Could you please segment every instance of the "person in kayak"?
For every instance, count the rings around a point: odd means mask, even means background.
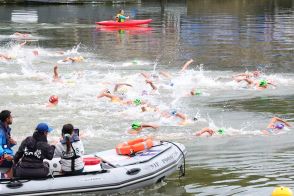
[[[54,155],[55,147],[54,145],[49,145],[47,140],[47,136],[53,129],[45,123],[39,123],[36,128],[32,136],[30,136],[23,140],[19,148],[14,157],[14,163],[15,163],[13,171],[15,177],[32,178],[42,178],[46,177],[49,173],[49,165],[42,161],[45,159],[52,160]]]
[[[120,9],[122,10],[119,10],[118,14],[116,16],[116,22],[125,22],[126,19],[129,19],[129,16],[125,16],[124,14],[124,10]]]
[[[71,124],[65,124],[62,129],[62,137],[59,143],[56,144],[55,153],[54,157],[61,157],[61,161],[60,159],[62,173],[66,175],[77,175],[82,173],[84,168],[84,164],[82,156],[84,153],[84,147],[82,142],[79,137],[78,129],[74,129],[73,125]]]
[[[206,127],[200,130],[201,131],[196,132],[196,136],[202,136],[206,134],[208,134],[208,136],[211,136],[216,134],[221,135],[225,134],[225,130],[221,128],[222,129],[214,130],[208,127]]]
[[[290,127],[292,126],[289,123],[282,119],[277,117],[273,117],[270,121],[266,129],[261,131],[263,132],[262,133],[266,134],[270,134],[277,133],[285,127],[285,126]]]
[[[0,126],[0,167],[11,168],[13,163],[12,164],[13,156],[13,152],[12,148],[15,144],[16,146],[16,142],[11,136],[11,128],[8,126],[12,124],[12,117],[11,112],[7,110],[3,110],[0,114],[0,121],[1,119]]]

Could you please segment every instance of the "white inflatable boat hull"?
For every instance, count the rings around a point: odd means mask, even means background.
[[[183,157],[186,152],[185,148],[182,144],[176,143],[172,144],[168,143],[164,143],[132,157],[127,156],[117,155],[114,149],[96,153],[93,155],[86,155],[89,157],[93,156],[101,158],[104,162],[102,164],[87,166],[86,165],[84,170],[87,174],[74,176],[63,176],[57,175],[60,170],[59,159],[56,158],[49,162],[54,177],[49,177],[45,179],[33,180],[18,180],[13,182],[9,181],[1,181],[0,188],[0,195],[48,195],[65,193],[84,192],[94,191],[98,193],[111,193],[132,190],[140,188],[157,183],[173,173],[183,165]]]

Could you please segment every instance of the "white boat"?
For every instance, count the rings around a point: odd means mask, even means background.
[[[1,180],[0,185],[0,195],[48,195],[65,193],[84,192],[90,192],[92,191],[100,194],[120,192],[137,189],[159,182],[179,169],[184,176],[185,168],[185,160],[186,150],[183,144],[168,142],[161,142],[161,143],[145,151],[138,153],[133,156],[128,156],[118,155],[114,149],[100,152],[90,155],[86,155],[84,159],[98,157],[103,161],[97,164],[86,165],[82,175],[68,176],[64,176],[59,173],[60,169],[59,159],[55,158],[51,161],[49,161],[51,174],[47,179],[27,179]]]

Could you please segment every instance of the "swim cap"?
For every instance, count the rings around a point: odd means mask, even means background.
[[[132,126],[132,129],[136,129],[141,128],[141,123],[138,121],[134,121],[131,126]]]
[[[217,132],[222,135],[223,133],[224,135],[224,129],[219,129]]]
[[[199,90],[195,90],[194,93],[194,95],[201,95],[201,91]]]
[[[290,189],[286,187],[280,186],[282,187],[276,187],[273,191],[271,195],[274,196],[293,196],[293,194],[291,190],[292,189]]]
[[[275,125],[275,128],[278,129],[283,129],[284,128],[284,124],[283,123],[279,123]]]
[[[141,100],[140,99],[136,99],[132,102],[137,106],[141,104]]]
[[[53,104],[57,104],[58,102],[58,96],[54,95],[53,95],[49,97],[49,102]]]
[[[177,113],[177,111],[176,110],[172,110],[171,113],[171,115],[176,115]]]
[[[266,86],[268,82],[265,80],[261,80],[259,83],[260,88],[261,87],[265,87]]]

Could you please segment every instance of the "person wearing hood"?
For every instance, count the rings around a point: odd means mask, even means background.
[[[30,136],[23,140],[19,148],[14,157],[14,164],[15,162],[14,171],[14,177],[31,178],[43,178],[48,176],[49,172],[49,165],[42,161],[45,159],[52,160],[54,155],[55,147],[54,145],[49,145],[47,140],[47,136],[53,129],[45,123],[39,123],[36,128],[32,136]]]

